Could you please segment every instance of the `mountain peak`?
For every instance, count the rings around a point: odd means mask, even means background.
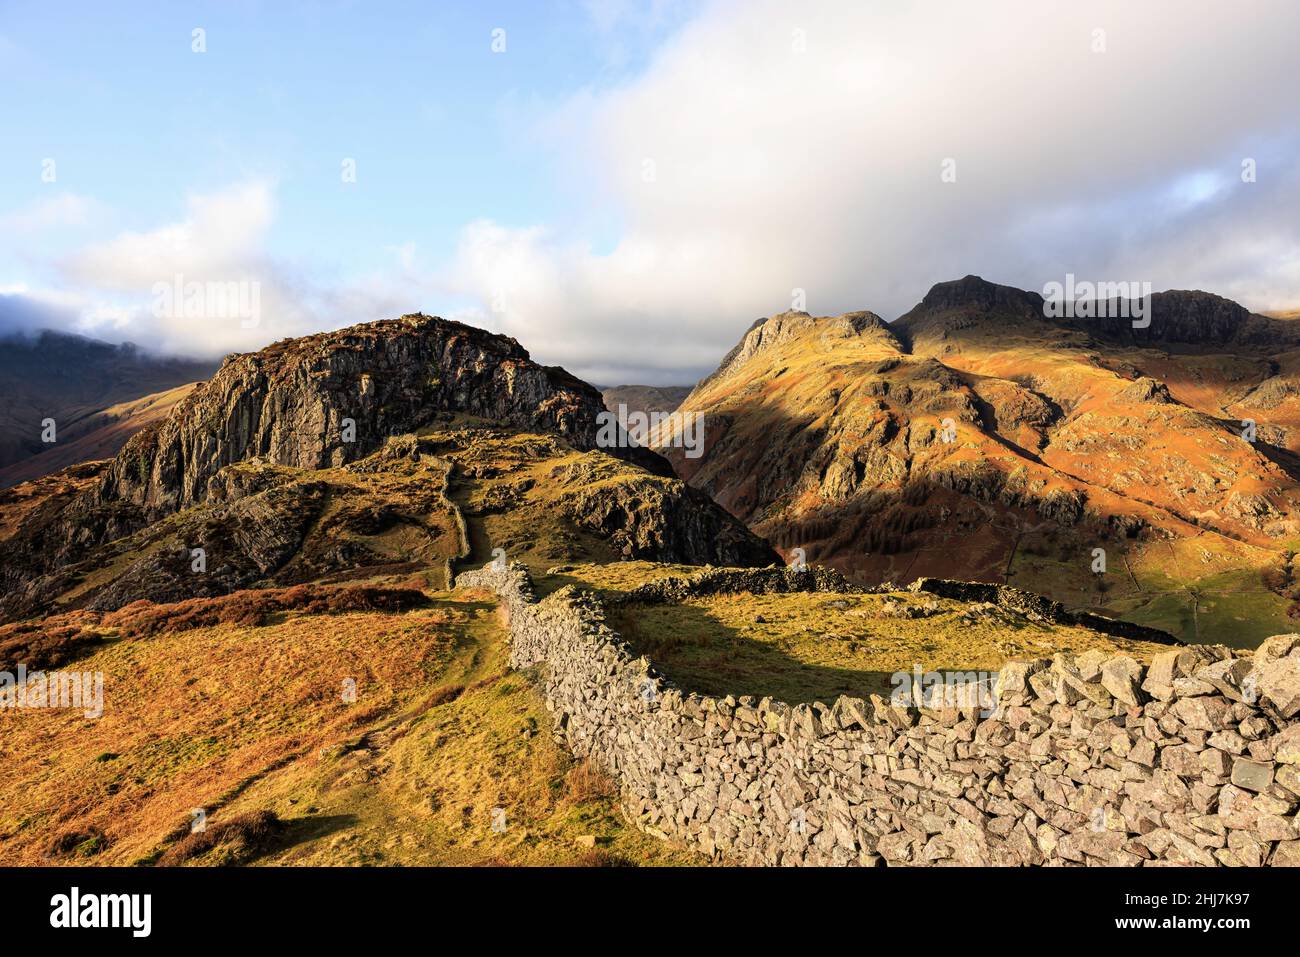
[[[1020,312],[1034,312],[1041,317],[1043,300],[1041,295],[1014,287],[990,282],[977,275],[969,274],[960,279],[937,283],[931,287],[921,301],[920,306],[930,310],[941,310],[961,308],[974,308],[982,311],[1009,310]]]
[[[892,324],[898,335],[912,348],[918,337],[944,339],[957,330],[983,325],[988,318],[995,317],[1005,326],[1007,321],[1022,321],[1045,322],[1042,295],[1014,287],[993,283],[971,274],[959,279],[934,284],[918,304]]]
[[[892,347],[902,352],[903,346],[889,326],[878,314],[864,310],[854,311],[834,316],[814,316],[804,311],[788,310],[754,321],[737,344],[723,359],[715,371],[700,381],[697,388],[722,378],[745,363],[755,355],[805,335],[812,335],[825,344],[840,339],[848,340],[859,337],[878,336]]]
[[[1057,320],[1104,339],[1121,340],[1139,345],[1170,344],[1197,346],[1222,346],[1231,344],[1257,346],[1300,343],[1300,331],[1288,322],[1254,314],[1237,302],[1203,290],[1170,290],[1151,294],[1148,313],[1135,321],[1131,306],[1126,314],[1099,316],[1097,307],[1092,309],[1092,317]]]
[[[537,365],[514,339],[439,317],[412,314],[300,338],[282,340],[255,353],[231,356],[211,379],[198,388],[159,426],[134,436],[114,460],[100,493],[106,500],[130,500],[151,513],[166,513],[203,497],[208,480],[223,466],[255,456],[276,464],[308,469],[343,465],[371,453],[391,436],[417,431],[439,413],[461,412],[524,428],[561,434],[579,449],[595,448],[598,413],[604,410],[599,391],[562,369]],[[672,474],[659,457],[639,448],[609,450],[661,474]]]

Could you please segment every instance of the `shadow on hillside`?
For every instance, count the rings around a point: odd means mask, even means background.
[[[1280,446],[1273,445],[1258,439],[1254,445],[1257,451],[1284,471],[1291,479],[1300,482],[1300,454]]]
[[[644,655],[681,690],[711,696],[737,695],[768,696],[792,704],[820,701],[829,704],[842,694],[864,698],[871,693],[886,694],[892,690],[891,672],[835,667],[802,661],[776,643],[750,637],[723,623],[701,607],[679,605],[623,605],[611,612],[610,623],[629,643],[634,653]],[[804,642],[825,641],[838,643],[840,639],[826,636],[801,638]],[[645,613],[657,611],[670,618],[669,622],[648,619]]]
[[[288,850],[293,848],[347,829],[356,825],[359,820],[354,814],[338,814],[334,815],[311,815],[285,820],[285,829],[273,845],[267,848],[262,857]]]
[[[883,450],[902,451],[888,426],[878,430],[855,458],[846,447],[837,461],[822,446],[827,433],[823,421],[778,407],[765,393],[739,397],[711,431],[706,419],[706,457],[676,462],[690,473],[695,484],[787,555],[799,547],[808,563],[832,566],[856,584],[909,583],[923,576],[1011,584],[1066,603],[1145,623],[1143,615],[1132,613],[1136,603],[1171,595],[1196,578],[1183,576],[1175,562],[1158,565],[1172,580],[1169,587],[1152,591],[1148,582],[1125,584],[1117,574],[1104,595],[1091,569],[1092,549],[1102,546],[1110,556],[1149,553],[1159,539],[1139,514],[1107,505],[1109,499],[1085,487],[1083,496],[1039,488],[993,463],[937,459],[927,467],[913,461],[911,473],[880,475]],[[1232,548],[1244,538],[1229,527],[1181,512],[1174,503],[1159,504],[1129,490],[1128,498],[1166,516],[1170,525],[1184,523]],[[959,405],[956,396],[905,399],[914,429],[937,425]],[[803,512],[778,510],[772,504],[795,498],[795,489],[811,478],[831,483],[837,498]],[[1038,457],[997,433],[997,415],[973,394],[983,434],[1030,469]],[[1262,441],[1255,443],[1256,451],[1300,482],[1300,455]],[[880,390],[883,402],[902,395],[902,382]],[[1225,636],[1180,632],[1181,640],[1224,640]],[[1255,567],[1236,559],[1229,566],[1245,571]],[[726,473],[718,474],[719,455],[726,458]],[[1226,431],[1234,426],[1228,419],[1216,419]]]

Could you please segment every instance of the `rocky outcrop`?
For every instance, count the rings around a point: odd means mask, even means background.
[[[1132,319],[1121,314],[1076,321],[1072,324],[1098,336],[1141,344],[1181,344],[1199,346],[1294,346],[1300,339],[1296,324],[1250,313],[1246,308],[1231,300],[1203,291],[1171,290],[1151,294],[1150,324],[1144,328],[1134,328]]]
[[[1121,390],[1115,394],[1114,399],[1119,402],[1138,403],[1172,404],[1174,400],[1167,386],[1163,383],[1146,376],[1142,376],[1135,380],[1133,384]]]
[[[410,315],[394,320],[369,323],[326,334],[282,342],[256,353],[228,357],[218,372],[159,427],[134,437],[117,457],[99,492],[100,500],[133,502],[155,518],[202,498],[208,482],[222,466],[257,456],[273,464],[309,469],[340,466],[370,454],[392,436],[415,432],[441,412],[463,412],[522,428],[561,434],[579,449],[596,448],[597,414],[604,409],[598,391],[559,368],[538,366],[515,340],[435,317]],[[609,449],[663,474],[672,474],[656,456],[642,449]]]
[[[960,279],[935,284],[914,308],[890,325],[902,339],[910,343],[922,336],[942,339],[951,333],[990,319],[1004,323],[1009,320],[1044,322],[1043,297],[1037,293],[989,282],[976,275],[968,275]]]
[[[74,498],[34,513],[24,529],[0,544],[0,585],[7,591],[24,589],[35,577],[80,559],[93,547],[134,532],[181,509],[204,502],[223,467],[255,459],[272,466],[309,470],[342,466],[370,455],[391,437],[417,431],[442,414],[465,413],[517,427],[558,434],[578,449],[596,449],[600,392],[559,368],[538,366],[515,340],[435,317],[411,315],[275,344],[256,353],[228,357],[214,376],[183,399],[162,422],[144,429],[128,440],[99,481]],[[664,477],[673,475],[670,465],[653,452],[628,444],[603,450]]]
[[[723,379],[758,354],[772,349],[797,337],[812,335],[829,350],[836,341],[858,337],[873,337],[901,349],[901,343],[889,325],[876,314],[866,311],[853,312],[833,317],[815,317],[805,312],[788,311],[769,317],[761,318],[751,325],[741,340],[723,359],[716,370],[696,385],[697,391],[714,382]]]
[[[709,855],[745,863],[787,865],[1188,865],[1219,866],[1300,865],[1300,724],[1300,635],[1271,638],[1251,657],[1232,657],[1225,649],[1202,646],[1172,649],[1146,667],[1129,658],[1101,653],[1006,665],[994,681],[992,700],[973,705],[959,693],[897,705],[878,696],[792,706],[769,698],[703,697],[676,689],[607,626],[601,604],[569,586],[536,603],[526,570],[516,566],[464,573],[456,584],[496,591],[508,613],[513,667],[538,668],[558,740],[616,777],[628,815],[650,833],[679,838]]]
[[[710,563],[746,567],[780,563],[780,557],[767,543],[713,503],[707,495],[679,481],[647,480],[581,487],[561,496],[560,505],[571,524],[604,538],[622,558],[695,564]]]

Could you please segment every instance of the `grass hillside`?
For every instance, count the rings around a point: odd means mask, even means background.
[[[104,672],[106,710],[99,720],[60,710],[0,711],[0,755],[7,772],[0,784],[0,847],[11,864],[267,863],[272,864],[512,864],[697,863],[687,852],[632,831],[622,821],[610,782],[584,765],[576,764],[551,739],[544,706],[526,676],[506,672],[506,648],[495,611],[485,595],[430,593],[425,607],[399,613],[273,614],[264,626],[224,623],[124,638],[121,628],[104,627],[93,652],[64,667]],[[190,834],[194,808],[206,809],[206,831]],[[493,830],[493,808],[504,808],[505,830]],[[355,701],[344,700],[344,679],[355,681]]]
[[[891,674],[920,667],[923,672],[998,671],[1008,660],[1025,660],[1094,651],[1129,655],[1144,663],[1168,645],[1115,638],[1081,627],[1039,623],[988,603],[972,604],[922,593],[898,592],[865,593],[728,594],[662,604],[612,603],[609,623],[682,688],[704,694],[770,696],[791,703],[818,701],[829,703],[842,694],[859,697],[892,691]],[[565,584],[575,584],[615,598],[643,584],[696,571],[688,568],[642,563],[621,563],[610,566],[562,566],[536,581],[539,596]]]
[[[685,601],[679,604],[623,607],[613,616],[613,626],[631,640],[636,651],[649,657],[681,686],[704,694],[770,696],[791,703],[821,701],[829,704],[841,694],[859,697],[892,691],[891,675],[918,667],[924,672],[998,671],[1008,660],[1044,658],[1093,650],[1127,654],[1143,662],[1168,646],[1112,638],[1083,628],[1036,624],[994,608],[908,594],[835,595],[813,594],[731,595]]]
[[[187,383],[176,387],[111,405],[78,421],[61,435],[58,441],[45,447],[40,451],[0,469],[0,488],[5,488],[41,477],[76,464],[109,458],[115,454],[131,435],[150,424],[162,420],[198,383]]]
[[[441,571],[432,566],[395,583],[388,579],[256,589],[169,604],[140,601],[113,612],[76,611],[0,628],[0,668],[15,664],[104,673],[104,714],[95,720],[69,710],[0,710],[0,849],[12,864],[528,865],[699,864],[702,860],[685,848],[648,837],[623,820],[613,784],[592,767],[572,760],[550,735],[550,719],[531,673],[509,671],[507,644],[493,595],[440,589]],[[1081,628],[1038,625],[990,605],[972,605],[913,593],[725,595],[668,605],[618,604],[610,622],[678,684],[691,692],[772,695],[793,703],[890,690],[889,674],[902,670],[996,670],[1005,660],[1098,649],[1147,659],[1156,646],[1110,639]],[[632,562],[562,564],[537,574],[540,594],[574,583],[614,598],[651,581],[698,571],[693,566]],[[194,809],[204,809],[206,828],[191,832]]]

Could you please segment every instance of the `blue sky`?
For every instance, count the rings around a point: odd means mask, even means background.
[[[818,315],[867,308],[893,320],[937,282],[971,273],[1033,289],[1065,275],[1210,289],[1262,310],[1300,304],[1300,165],[1297,161],[1300,8],[1283,0],[1257,0],[1249,17],[1220,4],[992,2],[793,3],[776,0],[597,0],[541,3],[0,3],[0,329],[40,322],[171,351],[209,355],[421,308],[514,335],[541,360],[560,363],[595,381],[687,382],[706,372],[754,319],[789,307],[798,289]],[[152,293],[158,281],[256,282],[265,319],[249,327],[229,315],[160,316]],[[493,53],[493,30],[505,29],[505,52]],[[193,52],[193,29],[202,28],[207,52]],[[356,161],[355,183],[340,176],[346,159]],[[951,158],[956,182],[938,175]]]
[[[429,256],[450,256],[464,223],[483,216],[505,223],[564,222],[571,207],[554,188],[550,162],[518,120],[585,87],[613,84],[643,63],[654,42],[675,24],[674,7],[653,18],[632,18],[613,38],[583,3],[533,3],[73,3],[54,16],[50,2],[5,4],[0,20],[0,103],[6,147],[0,151],[0,209],[17,209],[50,193],[34,158],[55,158],[58,188],[110,203],[118,226],[143,230],[177,215],[187,192],[216,192],[232,182],[254,179],[276,183],[278,215],[269,237],[271,247],[346,273],[380,266],[393,245],[415,242]],[[8,249],[0,275],[23,275],[22,250]],[[357,160],[355,187],[340,182],[343,158]],[[493,29],[506,29],[504,54],[492,53]],[[192,51],[194,28],[205,30],[206,53]]]

